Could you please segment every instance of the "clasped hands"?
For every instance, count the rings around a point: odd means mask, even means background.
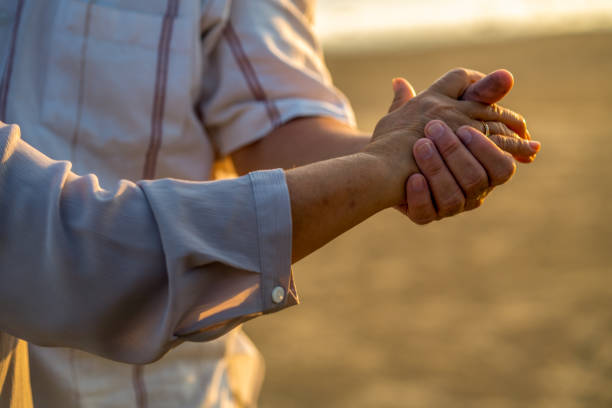
[[[497,104],[513,87],[513,77],[508,71],[499,70],[487,75],[474,71],[461,68],[450,71],[438,80],[428,89],[417,96],[409,83],[400,78],[393,80],[395,97],[388,114],[379,121],[370,142],[363,151],[384,161],[388,169],[388,183],[395,188],[390,194],[391,203],[417,224],[424,224],[479,207],[494,187],[508,181],[516,171],[515,160],[525,163],[532,162],[540,148],[539,142],[532,141],[522,116]],[[490,134],[487,138],[483,133],[487,126]]]

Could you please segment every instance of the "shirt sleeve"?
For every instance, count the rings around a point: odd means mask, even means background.
[[[311,10],[313,6],[313,0],[233,0],[222,33],[215,47],[205,56],[207,68],[203,79],[205,94],[200,106],[205,124],[214,144],[219,152],[224,155],[261,138],[280,125],[298,117],[311,116],[322,116],[331,117],[355,127],[355,119],[349,103],[343,94],[335,88],[325,64],[320,46],[312,30]]]
[[[191,182],[167,179],[134,183],[122,180],[113,190],[102,189],[94,175],[78,176],[70,171],[70,163],[50,159],[21,140],[18,127],[0,123],[0,330],[40,345],[78,348],[110,359],[131,363],[147,363],[155,360],[184,340],[200,341],[213,339],[252,317],[279,310],[298,303],[290,266],[291,252],[291,218],[289,197],[283,171],[278,170],[256,172],[240,178],[213,182]]]

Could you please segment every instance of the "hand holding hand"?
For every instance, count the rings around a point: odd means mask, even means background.
[[[416,174],[410,177],[406,184],[407,203],[403,210],[416,224],[424,224],[480,207],[488,193],[496,186],[504,183],[512,177],[516,170],[516,165],[511,155],[504,151],[478,130],[467,126],[462,127],[455,133],[443,122],[435,120],[427,125],[425,130],[426,138],[418,140],[414,146],[414,155],[422,174]],[[437,208],[433,206],[435,201]]]
[[[406,203],[398,208],[416,223],[423,224],[468,210],[479,207],[493,187],[508,180],[515,171],[515,165],[502,150],[493,148],[493,142],[502,149],[514,155],[516,160],[527,163],[533,161],[541,145],[537,142],[532,142],[523,117],[513,112],[494,105],[490,107],[499,112],[503,122],[486,122],[492,134],[487,138],[475,129],[461,129],[458,133],[475,142],[469,152],[457,145],[458,139],[448,127],[442,123],[444,130],[441,137],[435,137],[432,129],[441,130],[438,126],[427,127],[425,134],[436,143],[430,144],[423,140],[416,143],[414,147],[414,155],[423,174],[412,175],[406,183]],[[514,81],[512,74],[505,70],[498,70],[486,76],[473,71],[467,71],[468,75],[481,78],[467,87],[460,98],[483,104],[493,104],[502,99],[512,88]],[[415,96],[414,91],[408,82],[400,78],[394,81],[395,99],[391,109],[398,109]],[[455,78],[463,76],[463,70],[459,69],[450,72],[436,82],[438,89],[456,90]],[[478,134],[472,138],[468,136],[471,131]],[[491,166],[496,162],[499,166]],[[469,148],[467,143],[465,138],[464,143]]]
[[[484,121],[489,128],[491,139],[503,150],[511,154],[519,161],[527,163],[532,162],[540,147],[538,142],[530,142],[531,138],[524,119],[520,114],[495,104],[508,94],[513,87],[514,81],[512,74],[505,70],[498,70],[486,76],[480,72],[459,68],[449,72],[436,81],[431,87],[420,95],[429,94],[433,106],[429,107],[430,112],[425,112],[423,125],[433,119],[439,119],[445,121],[455,132],[460,126],[468,125],[485,132]],[[410,84],[403,78],[396,78],[393,82],[395,97],[390,112],[400,109],[416,96]]]

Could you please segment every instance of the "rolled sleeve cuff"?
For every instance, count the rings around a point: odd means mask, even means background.
[[[249,272],[242,268],[235,269],[235,279],[231,278],[231,267],[223,276],[220,288],[227,291],[226,296],[217,293],[212,301],[200,301],[188,311],[175,333],[182,341],[207,341],[217,338],[240,324],[260,315],[279,311],[285,308],[299,304],[299,300],[291,268],[291,242],[292,236],[291,207],[285,174],[281,169],[254,172],[244,177],[249,180],[253,210],[255,234],[247,240],[256,243],[252,259],[256,261]]]
[[[260,266],[260,291],[263,313],[271,313],[299,303],[299,299],[296,289],[291,268],[292,236],[291,211],[290,200],[284,172],[279,170],[253,172],[249,174],[253,191],[257,217],[258,239]]]
[[[202,183],[186,182],[171,179],[139,182],[148,198],[159,229],[167,267],[169,294],[166,314],[171,320],[169,326],[176,341],[208,341],[222,335],[241,323],[263,314],[275,312],[299,303],[291,270],[291,251],[292,229],[290,199],[284,172],[277,169],[255,172],[241,178]]]

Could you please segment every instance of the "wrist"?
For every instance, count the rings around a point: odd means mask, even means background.
[[[411,175],[420,172],[412,154],[412,147],[418,138],[410,138],[406,142],[409,148],[400,150],[392,149],[392,146],[385,145],[379,146],[375,142],[370,144],[364,149],[362,153],[371,157],[371,162],[370,166],[375,169],[378,180],[378,184],[379,194],[384,198],[386,207],[391,207],[403,204],[405,203],[405,185],[406,181]]]
[[[367,151],[361,153],[364,163],[367,163],[368,169],[371,176],[370,184],[372,196],[378,197],[378,211],[401,204],[405,202],[404,190],[405,192],[404,184],[407,177],[403,177],[404,171],[398,169],[396,165],[385,156],[373,151]]]

